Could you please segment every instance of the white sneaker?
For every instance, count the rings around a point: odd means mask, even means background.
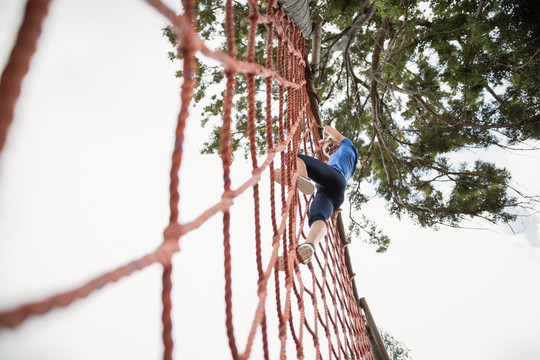
[[[300,245],[299,245],[297,249],[297,257],[300,261],[300,262],[304,264],[310,260],[313,256],[315,252],[315,247],[313,244],[309,243],[305,243]],[[277,268],[280,272],[285,270],[286,263],[285,265],[285,259],[283,255],[279,255],[281,256],[278,256],[277,264]]]
[[[299,260],[303,263],[305,263],[310,260],[313,256],[315,252],[315,247],[313,244],[309,243],[304,243],[300,245],[299,245],[297,249],[297,253]]]
[[[314,184],[307,178],[299,175],[297,179],[297,188],[303,193],[307,195],[312,195],[315,191],[316,189]],[[274,169],[274,171],[275,181],[281,184],[281,173],[280,169]]]

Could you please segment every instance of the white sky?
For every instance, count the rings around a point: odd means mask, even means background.
[[[179,82],[173,75],[177,66],[166,59],[170,46],[160,32],[166,21],[142,1],[78,1],[54,0],[31,69],[26,78],[6,146],[0,158],[0,310],[70,289],[93,277],[153,250],[161,242],[161,234],[168,221],[168,179],[175,123],[179,105]],[[350,248],[360,296],[366,297],[378,325],[409,346],[415,360],[484,359],[501,360],[511,358],[534,360],[540,358],[540,280],[540,248],[538,217],[528,218],[525,231],[513,237],[507,227],[491,227],[489,231],[446,229],[436,232],[389,218],[377,201],[366,210],[394,241],[387,254],[379,254],[356,238]],[[159,359],[162,355],[160,314],[161,268],[156,265],[114,284],[65,309],[56,310],[46,316],[32,318],[15,330],[0,330],[0,359]],[[181,240],[182,251],[174,257],[173,308],[176,359],[229,358],[224,324],[223,279],[220,216],[215,216],[206,226]],[[206,138],[195,115],[188,122],[181,190],[181,220],[191,219],[220,199],[221,166],[217,158],[197,154]],[[234,283],[236,295],[234,299],[237,339],[242,349],[251,317],[256,277],[252,242],[242,234],[233,239]],[[492,151],[486,155],[509,167],[515,180],[537,194],[540,190],[537,179],[539,160],[538,153],[514,154]],[[24,7],[23,0],[0,1],[0,60],[3,68],[11,49]],[[240,211],[250,204],[251,193],[235,201],[238,207],[233,216],[236,227],[251,226]],[[236,165],[233,181],[236,186],[250,174],[243,164]]]

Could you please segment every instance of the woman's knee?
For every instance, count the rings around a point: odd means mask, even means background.
[[[319,207],[310,209],[308,223],[310,227],[311,227],[313,223],[319,220],[325,222],[329,219],[333,211],[333,208],[325,207]]]
[[[316,221],[321,221],[326,222],[328,219],[325,215],[319,212],[319,213],[310,214],[309,217],[308,224],[310,228]]]

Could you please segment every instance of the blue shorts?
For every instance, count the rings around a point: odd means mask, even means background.
[[[338,170],[315,158],[301,154],[297,156],[303,160],[306,166],[308,177],[317,184],[317,191],[310,207],[309,214],[309,227],[317,220],[327,221],[330,218],[334,211],[338,209],[344,201],[346,185],[346,179]]]

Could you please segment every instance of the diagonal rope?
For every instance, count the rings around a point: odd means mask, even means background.
[[[29,0],[26,6],[23,20],[20,27],[16,41],[4,70],[0,79],[0,153],[6,142],[8,130],[13,120],[14,110],[16,102],[21,92],[22,84],[23,80],[29,69],[31,60],[37,48],[37,42],[41,32],[42,24],[48,13],[50,0]]]

